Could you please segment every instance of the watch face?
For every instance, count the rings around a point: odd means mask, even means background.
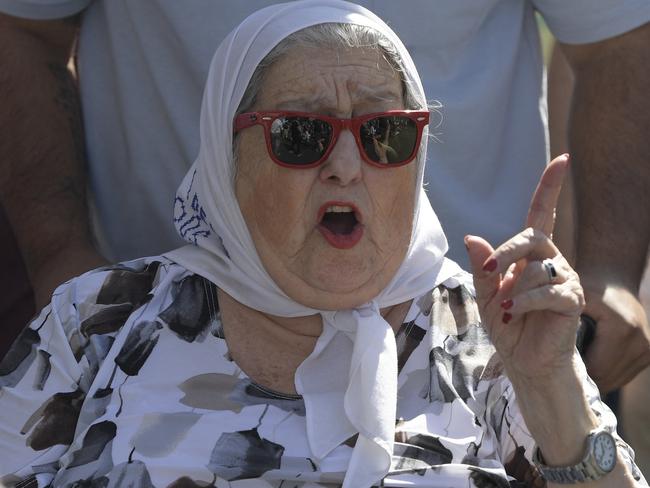
[[[609,433],[605,432],[600,432],[595,438],[593,443],[594,449],[594,457],[599,467],[606,472],[610,472],[615,467],[616,461],[616,446],[615,441]]]

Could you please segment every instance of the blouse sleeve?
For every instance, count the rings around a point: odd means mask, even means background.
[[[0,482],[0,486],[9,485],[35,476],[40,487],[49,484],[58,468],[58,461],[73,440],[82,405],[93,381],[119,330],[132,312],[150,291],[158,264],[139,261],[132,267],[119,266],[91,272],[62,285],[54,292],[51,302],[17,339],[0,364]],[[139,286],[132,286],[134,281],[125,284],[124,274],[137,277]]]
[[[503,377],[500,385],[502,392],[501,399],[491,405],[492,412],[489,418],[498,419],[493,426],[499,439],[499,453],[508,474],[521,481],[526,481],[536,487],[545,486],[544,482],[534,466],[532,456],[536,445],[526,425],[518,405],[512,385],[507,379]],[[590,406],[603,427],[611,433],[616,439],[621,459],[626,463],[635,480],[640,481],[645,487],[647,484],[641,472],[634,462],[634,452],[629,445],[622,440],[616,431],[617,419],[609,407],[602,402],[596,384],[588,377],[584,364],[580,363],[582,367],[581,371],[583,384]]]

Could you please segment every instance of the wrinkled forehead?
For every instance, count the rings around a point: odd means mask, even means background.
[[[227,107],[226,113],[234,115],[254,72],[261,61],[283,40],[295,32],[315,25],[329,23],[340,23],[355,24],[368,27],[379,32],[389,39],[397,49],[404,65],[405,75],[409,82],[414,81],[416,86],[421,86],[411,59],[401,42],[393,32],[380,18],[361,6],[337,0],[308,0],[271,6],[261,10],[248,17],[224,42],[215,56],[210,72],[210,77],[215,78],[211,84],[214,88],[221,88],[221,99]]]
[[[344,45],[326,49],[302,45],[297,43],[288,46],[286,51],[266,69],[259,85],[259,93],[255,94],[255,110],[293,110],[336,114],[340,111],[375,108],[375,111],[403,108],[405,88],[398,70],[389,63],[379,47],[348,47]],[[249,91],[243,105],[248,109],[251,96]]]

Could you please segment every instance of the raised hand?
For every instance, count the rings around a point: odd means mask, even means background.
[[[569,157],[565,154],[553,160],[545,169],[531,203],[526,224],[526,229],[494,250],[483,238],[467,235],[466,242],[472,267],[480,312],[484,323],[510,377],[516,376],[525,379],[542,378],[571,367],[580,313],[584,306],[584,298],[578,277],[551,240],[556,206]]]

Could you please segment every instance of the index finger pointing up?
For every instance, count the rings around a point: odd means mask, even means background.
[[[526,222],[526,227],[531,227],[542,232],[551,238],[555,221],[555,212],[562,185],[569,161],[569,154],[564,154],[557,157],[550,162],[545,169],[540,179],[531,201]]]

